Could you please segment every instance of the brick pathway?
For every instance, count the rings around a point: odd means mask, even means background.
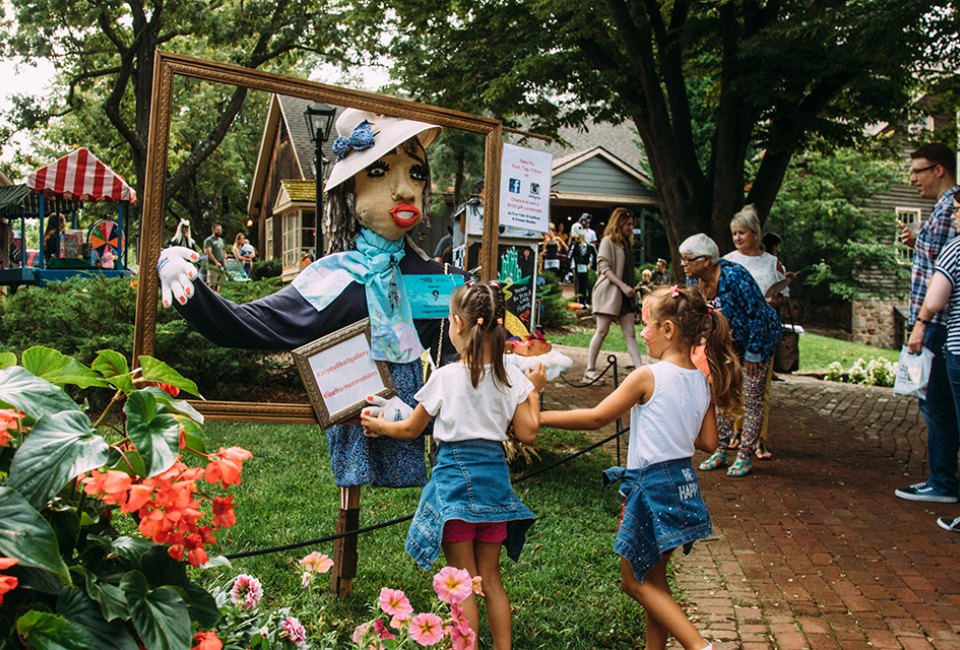
[[[960,536],[937,528],[935,515],[960,515],[960,506],[913,503],[894,498],[893,489],[925,478],[925,427],[914,399],[894,397],[888,389],[850,386],[790,376],[772,384],[771,444],[776,460],[755,462],[755,473],[742,479],[727,478],[722,471],[700,472],[701,486],[712,516],[715,534],[679,561],[678,581],[687,595],[686,608],[704,634],[718,649],[852,649],[867,648],[960,650]],[[546,408],[567,408],[572,404],[594,405],[611,389],[609,385],[576,390],[560,383],[551,384],[545,398]],[[583,351],[562,347],[576,362],[568,376],[579,377],[583,368]]]

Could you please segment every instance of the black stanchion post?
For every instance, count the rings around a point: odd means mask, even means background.
[[[622,436],[619,433],[621,430],[621,418],[617,417],[615,421],[615,427],[618,435],[616,437],[616,451],[617,465],[622,465],[621,458],[621,440]],[[613,374],[613,387],[615,391],[619,385],[618,362],[617,357],[612,354],[608,356],[608,363],[612,366]]]
[[[334,563],[331,573],[331,590],[335,595],[340,596],[349,592],[352,585],[352,580],[356,575],[358,560],[358,553],[357,549],[358,535],[345,536],[334,541],[333,557]],[[360,486],[355,486],[341,488],[341,503],[335,531],[338,534],[359,529],[360,499]]]

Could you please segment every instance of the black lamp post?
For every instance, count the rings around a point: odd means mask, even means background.
[[[322,145],[329,137],[336,113],[335,108],[323,103],[316,103],[308,105],[304,113],[305,121],[312,140],[315,145],[315,173],[316,187],[315,210],[315,258],[319,259],[323,254],[323,237],[321,228],[322,210],[323,160]]]

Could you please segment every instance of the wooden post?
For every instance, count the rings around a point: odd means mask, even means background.
[[[340,596],[350,592],[352,580],[356,575],[358,560],[357,543],[359,538],[355,535],[335,540],[333,551],[334,566],[331,572],[331,590],[335,595]],[[341,504],[335,530],[337,534],[352,530],[356,530],[359,526],[360,502],[360,486],[353,486],[341,488]]]

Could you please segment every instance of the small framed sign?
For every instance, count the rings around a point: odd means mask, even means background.
[[[307,394],[322,427],[346,421],[359,415],[366,404],[366,396],[375,395],[389,399],[395,395],[396,391],[386,362],[373,360],[371,356],[369,319],[365,319],[291,351],[292,355],[302,378]]]

